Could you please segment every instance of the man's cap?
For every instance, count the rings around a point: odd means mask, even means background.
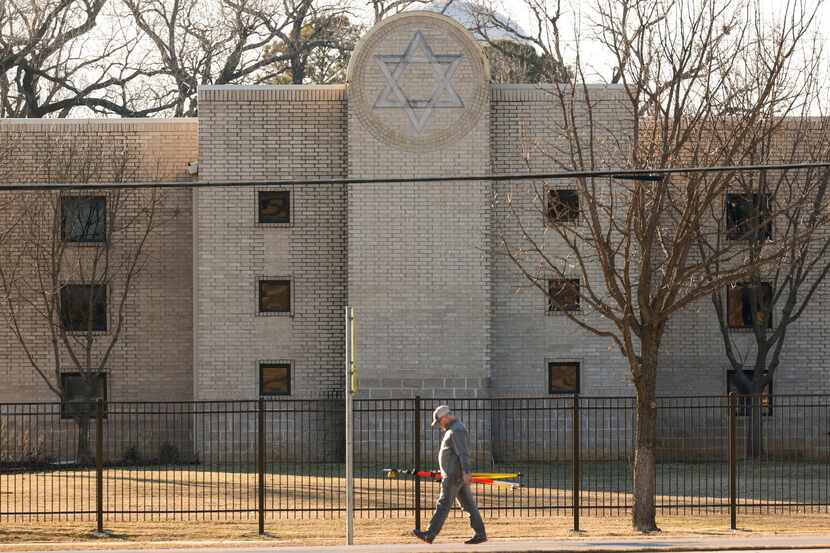
[[[446,405],[440,405],[434,410],[433,415],[433,420],[431,426],[434,427],[437,425],[441,417],[450,415],[452,410]]]

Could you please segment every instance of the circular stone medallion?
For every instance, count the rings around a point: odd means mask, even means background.
[[[459,140],[471,130],[489,107],[489,70],[481,48],[458,23],[447,17],[431,12],[408,12],[385,20],[373,28],[358,46],[349,64],[349,100],[352,111],[363,125],[380,141],[403,148],[434,149]]]

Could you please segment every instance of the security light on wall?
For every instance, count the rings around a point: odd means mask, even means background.
[[[193,161],[188,163],[187,168],[187,172],[190,176],[194,176],[198,175],[199,167],[198,161]]]

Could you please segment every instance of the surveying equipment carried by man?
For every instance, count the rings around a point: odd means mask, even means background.
[[[470,524],[475,533],[473,537],[464,543],[469,544],[478,544],[487,541],[485,527],[477,507],[470,485],[474,479],[470,463],[468,434],[466,428],[460,420],[453,416],[449,407],[444,404],[434,409],[432,427],[438,425],[445,432],[439,450],[438,459],[441,475],[441,489],[434,514],[426,531],[414,529],[411,534],[426,543],[431,543],[440,531],[455,500],[458,499],[461,506],[470,516]]]
[[[472,472],[472,483],[477,484],[483,484],[514,489],[522,487],[521,483],[507,480],[521,477],[522,473],[502,473]],[[402,475],[412,475],[418,478],[425,478],[434,480],[440,482],[443,477],[440,471],[408,469],[402,468],[385,468],[383,471],[388,479],[396,479]]]

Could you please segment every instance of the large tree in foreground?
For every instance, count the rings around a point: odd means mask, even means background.
[[[178,213],[161,208],[166,195],[154,189],[91,188],[68,191],[25,191],[0,193],[0,238],[0,313],[23,354],[46,388],[62,402],[62,416],[73,419],[78,428],[77,461],[85,465],[93,460],[89,432],[95,398],[105,395],[105,380],[124,330],[129,301],[151,256],[148,244],[164,223]],[[135,179],[137,169],[145,163],[127,140],[110,135],[99,141],[71,141],[64,135],[43,138],[41,150],[35,154],[35,166],[43,170],[43,183],[74,183],[82,186],[94,183],[123,183]]]
[[[700,173],[649,178],[649,170],[690,166],[709,167],[753,162],[754,142],[775,131],[775,125],[758,125],[767,118],[784,119],[796,109],[792,87],[813,66],[801,46],[808,38],[816,14],[797,1],[783,4],[774,25],[765,22],[750,2],[741,0],[679,0],[665,4],[646,0],[598,0],[592,31],[616,65],[611,79],[623,85],[621,101],[612,99],[606,91],[588,86],[589,73],[581,58],[578,39],[572,57],[567,59],[562,46],[574,42],[565,39],[560,6],[539,0],[525,0],[539,27],[532,33],[559,62],[556,67],[573,67],[575,78],[569,86],[551,78],[548,142],[527,143],[526,152],[531,165],[544,156],[544,166],[579,171],[624,167],[643,172],[641,179],[575,178],[571,183],[574,194],[543,186],[513,185],[513,191],[495,199],[497,205],[519,231],[499,236],[502,251],[531,283],[549,297],[551,304],[586,332],[611,340],[627,363],[635,392],[634,481],[633,526],[640,531],[656,531],[656,401],[658,358],[668,322],[680,311],[782,258],[789,247],[773,240],[765,242],[755,257],[743,241],[721,243],[702,257],[698,248],[702,240],[713,245],[724,215],[723,202],[734,182],[734,172]],[[802,226],[794,238],[799,243],[810,241],[823,219]],[[776,210],[787,213],[798,205],[783,197]],[[583,312],[571,311],[568,306],[577,293]],[[544,231],[538,227],[542,216],[547,220]],[[726,125],[729,132],[715,132]]]

